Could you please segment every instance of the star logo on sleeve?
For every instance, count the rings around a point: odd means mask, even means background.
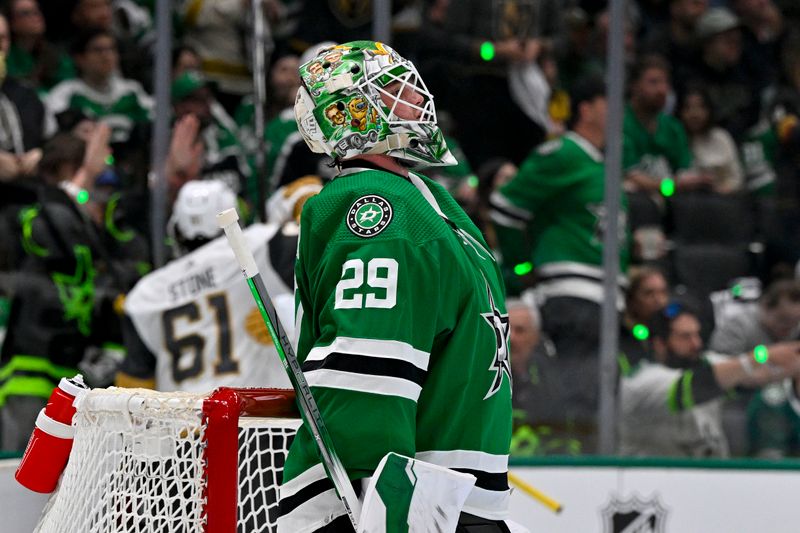
[[[510,331],[508,314],[502,314],[495,304],[491,290],[487,282],[487,290],[491,311],[486,313],[481,313],[481,315],[493,330],[495,336],[496,344],[495,354],[491,365],[488,370],[495,373],[491,386],[484,398],[486,400],[495,394],[501,387],[504,375],[508,376],[510,384],[512,379],[511,374],[509,354],[509,335]]]
[[[366,195],[355,201],[348,211],[347,218],[347,226],[350,231],[361,237],[372,237],[382,232],[391,221],[393,213],[391,204],[383,197],[376,195]]]

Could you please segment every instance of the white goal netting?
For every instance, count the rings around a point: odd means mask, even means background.
[[[42,533],[206,533],[209,514],[216,512],[219,504],[209,500],[207,485],[209,469],[214,468],[215,454],[209,454],[208,421],[202,412],[205,395],[182,393],[160,393],[146,390],[112,388],[91,391],[81,398],[73,424],[76,430],[72,451],[58,488],[48,503],[36,531]],[[238,495],[237,532],[275,533],[276,528],[278,491],[286,452],[300,421],[295,419],[261,418],[240,418],[238,432]]]

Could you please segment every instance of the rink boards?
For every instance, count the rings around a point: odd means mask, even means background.
[[[571,532],[624,533],[636,531],[659,533],[701,531],[705,533],[762,533],[797,533],[798,526],[797,496],[800,492],[800,460],[777,461],[659,460],[622,460],[615,458],[543,458],[539,459],[512,459],[511,471],[529,484],[562,504],[565,508],[558,516],[519,489],[514,490],[511,501],[511,517],[537,533]],[[22,488],[12,479],[18,459],[0,460],[0,513],[3,533],[30,533],[46,498]]]

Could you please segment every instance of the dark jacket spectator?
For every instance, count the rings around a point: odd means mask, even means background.
[[[711,8],[701,17],[696,26],[696,35],[702,46],[701,61],[680,80],[679,94],[683,90],[687,81],[701,82],[708,90],[712,99],[717,105],[717,116],[720,125],[729,131],[736,141],[741,140],[746,133],[759,119],[760,92],[763,87],[763,81],[758,78],[758,73],[745,60],[743,56],[742,34],[740,20],[730,11],[724,8]]]

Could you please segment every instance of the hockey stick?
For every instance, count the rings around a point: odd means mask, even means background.
[[[232,208],[217,214],[217,223],[223,230],[241,268],[256,304],[266,325],[296,394],[300,410],[317,444],[325,468],[342,502],[355,530],[358,530],[358,518],[360,514],[360,505],[346,472],[333,446],[331,439],[293,349],[265,287],[252,253],[247,247],[238,219],[236,209]]]
[[[509,481],[531,497],[558,515],[563,510],[563,506],[558,502],[526,482],[522,479],[509,471],[508,476]]]

